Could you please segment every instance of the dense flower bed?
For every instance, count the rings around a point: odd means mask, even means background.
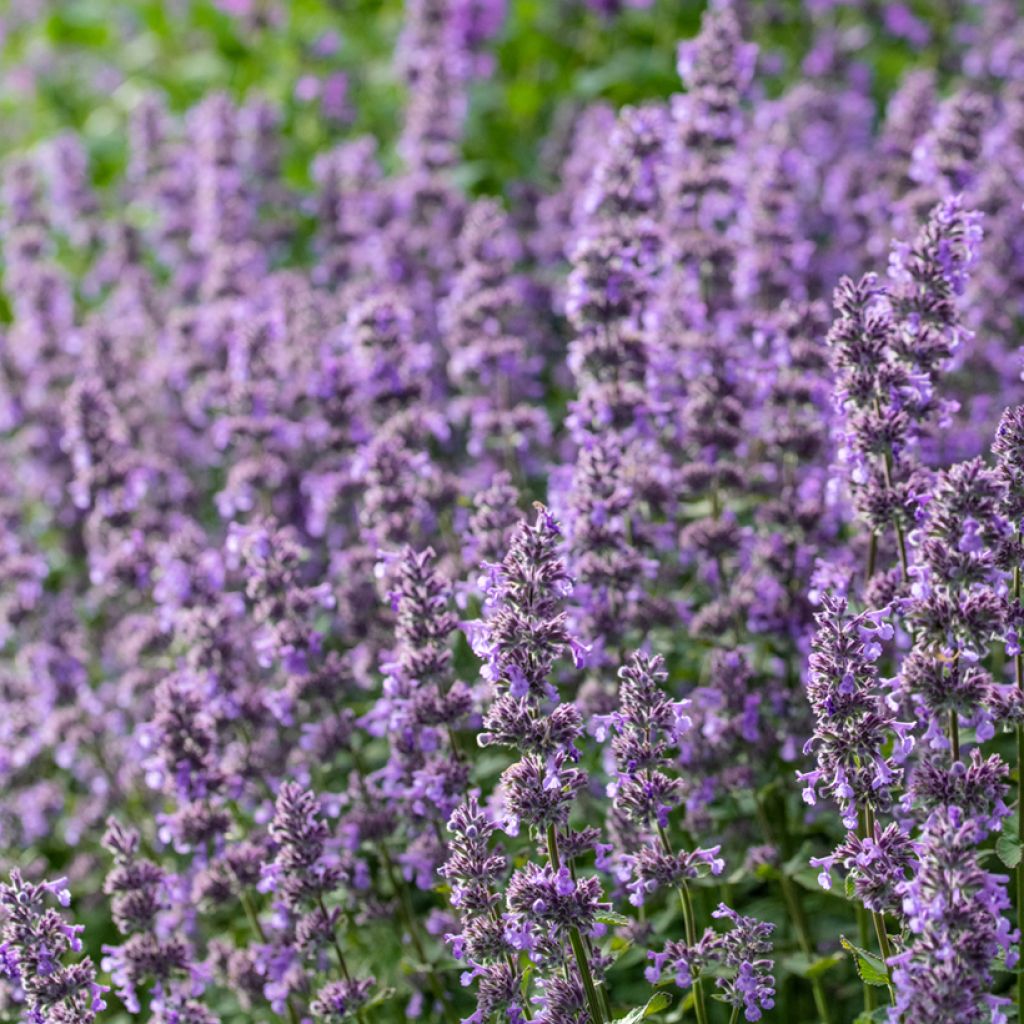
[[[739,0],[714,2],[678,52],[679,91],[666,102],[581,106],[544,149],[553,182],[475,198],[460,186],[469,94],[490,77],[504,6],[482,0],[408,0],[394,64],[408,91],[394,169],[372,136],[354,135],[316,155],[304,193],[281,172],[289,142],[273,103],[213,91],[180,117],[154,91],[133,105],[125,173],[96,189],[81,138],[69,131],[4,162],[2,273],[9,311],[0,346],[0,1019],[45,1024],[137,1019],[167,1024],[433,1021],[514,1024],[781,1021],[1001,1024],[1024,1007],[1024,976],[1016,967],[1024,908],[1024,605],[1024,359],[1024,17],[997,0],[943,28],[940,69],[911,68],[881,110],[826,11],[802,75],[781,91],[751,33],[765,27]],[[884,4],[890,30],[927,31],[903,5]]]

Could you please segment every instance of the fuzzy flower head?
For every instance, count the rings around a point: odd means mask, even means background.
[[[668,814],[682,800],[682,783],[664,772],[671,762],[670,750],[691,724],[685,713],[687,702],[671,701],[662,688],[667,678],[662,658],[637,652],[620,671],[620,708],[610,715],[596,717],[595,730],[600,739],[610,730],[616,732],[611,744],[617,770],[608,788],[614,804],[640,826],[649,826],[653,821],[663,828],[668,825]]]
[[[889,1017],[894,1023],[906,1015],[935,1024],[976,1024],[1002,1018],[999,1000],[989,994],[992,985],[991,964],[1000,951],[1005,952],[1007,968],[1012,968],[1017,958],[1010,945],[1018,938],[1003,915],[1009,907],[1004,876],[990,874],[978,862],[976,825],[964,818],[958,807],[938,809],[929,820],[920,838],[918,871],[898,886],[911,936],[908,948],[891,960],[897,999]]]
[[[901,917],[902,908],[898,890],[912,872],[915,864],[915,847],[909,835],[895,822],[881,829],[876,822],[874,835],[863,838],[852,832],[848,833],[846,840],[829,855],[821,858],[811,858],[810,865],[820,868],[819,883],[826,889],[833,888],[832,872],[837,862],[845,871],[848,879],[852,879],[857,898],[867,909],[880,913],[891,913]]]
[[[545,958],[549,950],[564,942],[572,928],[586,935],[595,927],[597,913],[609,907],[600,901],[601,882],[595,877],[574,877],[564,864],[557,871],[548,866],[529,863],[513,875],[509,883],[506,900],[511,920],[506,933],[516,935],[521,948]]]
[[[41,1024],[91,1024],[105,1007],[103,995],[108,989],[97,983],[94,966],[88,957],[72,963],[64,963],[69,956],[81,952],[83,926],[67,924],[59,911],[47,906],[53,899],[64,908],[70,906],[70,894],[63,879],[37,884],[27,883],[17,869],[13,869],[8,882],[0,883],[0,904],[4,919],[0,929],[0,976],[20,988],[32,1021]]]
[[[812,645],[807,692],[816,724],[814,734],[805,747],[805,753],[816,753],[817,768],[797,775],[805,782],[804,799],[813,805],[819,792],[838,802],[846,825],[851,828],[856,825],[858,808],[868,803],[882,810],[892,805],[894,790],[903,774],[900,762],[912,747],[908,724],[897,722],[882,694],[875,663],[882,653],[882,642],[893,637],[893,627],[877,612],[865,612],[853,617],[847,616],[845,600],[826,596],[816,619],[818,627]],[[887,752],[895,735],[891,753]]]
[[[708,928],[693,947],[681,941],[667,943],[661,952],[649,952],[648,956],[652,963],[644,972],[648,981],[655,985],[666,971],[679,987],[685,989],[691,987],[696,974],[712,968],[717,976],[715,983],[723,1000],[744,1013],[746,1021],[755,1022],[761,1020],[764,1011],[774,1008],[774,987],[771,934],[775,926],[740,914],[721,903],[711,916],[731,922],[731,928],[723,934]]]
[[[558,552],[562,533],[546,508],[539,506],[534,523],[522,522],[514,534],[507,554],[499,565],[488,566],[489,576],[486,604],[489,614],[473,631],[471,639],[476,654],[485,660],[485,674],[496,686],[517,698],[527,696],[537,699],[552,696],[552,688],[548,678],[556,661],[567,652],[579,664],[583,649],[569,634],[563,604],[573,586]]]

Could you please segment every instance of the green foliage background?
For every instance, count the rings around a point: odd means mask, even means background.
[[[225,89],[236,97],[256,91],[279,103],[286,121],[288,177],[298,185],[306,181],[311,154],[350,133],[371,132],[387,146],[396,136],[404,97],[391,68],[391,52],[401,24],[403,0],[251,0],[265,9],[265,19],[235,17],[208,0],[7,0],[0,8],[3,59],[0,86],[0,154],[24,147],[70,126],[87,140],[97,182],[115,177],[125,158],[124,120],[142,92],[155,87],[165,92],[173,109],[185,109],[211,89]],[[705,4],[696,0],[657,0],[649,10],[628,10],[610,21],[587,10],[581,0],[510,0],[507,24],[497,42],[495,75],[475,87],[465,147],[464,184],[472,191],[498,192],[511,180],[537,177],[539,144],[560,107],[601,98],[620,104],[669,94],[678,88],[674,65],[676,42],[695,33]],[[846,10],[811,16],[802,0],[750,3],[754,36],[779,64],[771,89],[797,78],[815,29],[862,24],[865,38],[858,59],[869,67],[880,98],[890,91],[907,63],[938,63],[947,29],[940,4],[920,2],[916,12],[934,27],[931,47],[921,53],[881,30],[869,3],[867,14]],[[324,75],[339,69],[349,74],[355,118],[347,125],[333,125],[321,118],[318,103],[297,100],[294,87],[302,74]],[[338,52],[329,58],[316,56],[315,45],[328,32],[338,34]]]

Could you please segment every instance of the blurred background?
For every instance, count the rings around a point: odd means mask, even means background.
[[[155,88],[166,94],[171,109],[184,110],[211,90],[224,89],[237,98],[257,92],[279,105],[284,115],[288,180],[299,187],[307,181],[311,154],[346,136],[368,131],[381,140],[388,158],[404,100],[391,55],[401,25],[401,0],[8,0],[1,5],[0,155],[22,149],[67,127],[80,131],[88,147],[94,179],[98,185],[116,176],[126,158],[126,118],[144,93]],[[475,193],[500,192],[511,180],[535,180],[546,172],[540,141],[579,104],[604,97],[616,105],[669,94],[680,87],[674,66],[676,42],[695,33],[705,4],[691,0],[510,0],[504,26],[493,49],[494,74],[479,79],[474,88],[461,185]],[[836,69],[867,82],[882,101],[908,64],[942,67],[952,25],[963,19],[960,0],[928,0],[916,3],[838,3],[833,0],[755,0],[749,6],[749,30],[767,58],[768,88]]]

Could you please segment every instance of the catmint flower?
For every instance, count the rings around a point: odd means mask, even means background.
[[[634,855],[622,855],[623,866],[630,871],[631,879],[627,887],[631,904],[638,907],[643,906],[646,898],[662,890],[681,887],[686,881],[721,874],[725,866],[724,860],[719,856],[720,846],[698,848],[692,851],[667,852],[655,845],[645,845]]]
[[[110,818],[103,841],[115,864],[105,879],[104,892],[111,895],[114,918],[125,939],[119,946],[104,945],[103,967],[117,986],[117,994],[130,1013],[137,1013],[141,1010],[140,991],[146,985],[150,993],[150,1004],[156,1019],[171,1021],[179,1019],[216,1022],[217,1018],[196,999],[202,994],[206,979],[203,972],[195,962],[188,944],[181,935],[167,934],[166,920],[171,903],[171,888],[161,868],[139,854],[140,835]]]
[[[406,842],[399,859],[425,889],[433,886],[437,866],[445,859],[436,834],[464,796],[470,770],[456,743],[455,732],[464,722],[474,703],[466,685],[452,679],[452,654],[448,641],[458,622],[449,608],[450,588],[437,569],[432,549],[417,553],[407,548],[392,566],[390,601],[396,616],[396,647],[382,666],[385,674],[383,693],[375,708],[361,721],[374,733],[388,736],[391,746],[388,762],[377,774],[404,826]]]
[[[856,898],[869,910],[880,913],[892,913],[898,917],[902,915],[902,906],[898,888],[912,873],[916,865],[916,845],[905,830],[896,823],[891,823],[883,829],[875,822],[874,834],[863,838],[852,832],[829,856],[810,859],[811,866],[820,868],[819,881],[823,888],[831,890],[833,882],[831,874],[837,861],[852,881]]]
[[[83,925],[68,925],[60,912],[46,905],[54,899],[63,907],[71,906],[65,879],[35,884],[26,882],[18,869],[12,869],[8,882],[0,883],[0,905],[3,909],[3,922],[0,928],[0,976],[20,989],[32,1020],[44,1024],[91,1024],[105,1007],[103,995],[108,989],[97,982],[94,966],[88,957],[71,963],[64,963],[66,958],[81,951]]]
[[[506,893],[507,906],[511,916],[507,930],[516,932],[516,941],[527,951],[539,953],[542,959],[549,946],[556,948],[559,941],[567,938],[569,930],[574,928],[584,934],[590,933],[596,922],[596,914],[609,906],[600,902],[601,882],[595,877],[574,877],[564,865],[556,871],[549,865],[540,866],[531,863],[513,874]]]
[[[682,801],[682,784],[678,779],[669,777],[664,770],[672,762],[668,751],[692,725],[686,715],[687,702],[670,701],[662,689],[668,677],[660,656],[649,657],[637,651],[628,664],[619,670],[620,688],[620,704],[618,712],[598,718],[598,737],[610,726],[615,731],[612,748],[617,770],[609,791],[615,805],[641,826],[648,827],[654,823],[663,828],[667,826],[669,812]]]
[[[517,834],[522,823],[542,834],[549,826],[565,827],[574,800],[586,783],[587,774],[575,766],[575,759],[560,751],[546,758],[528,755],[505,770],[501,778],[508,809],[505,827],[510,834]]]
[[[276,854],[264,869],[260,889],[279,892],[291,908],[297,908],[332,891],[340,882],[340,872],[325,861],[324,854],[329,831],[320,814],[319,802],[312,792],[293,782],[286,782],[280,788],[275,805],[275,814],[268,831],[276,846]]]
[[[913,742],[909,734],[910,724],[897,722],[882,693],[876,663],[882,652],[881,641],[893,638],[893,628],[878,612],[864,612],[849,618],[845,600],[826,596],[816,619],[818,628],[813,641],[807,690],[816,724],[814,736],[805,744],[805,752],[816,754],[817,768],[796,774],[805,783],[804,800],[813,805],[820,793],[837,801],[847,828],[856,827],[858,808],[869,806],[881,811],[891,808],[903,770],[900,761],[909,754]],[[896,741],[891,754],[885,752],[893,735]]]
[[[540,334],[541,325],[532,321],[528,299],[528,282],[516,269],[523,256],[521,244],[506,214],[492,201],[478,200],[467,212],[459,240],[461,264],[441,311],[442,338],[449,354],[447,373],[457,394],[450,403],[452,419],[466,430],[466,451],[480,463],[480,476],[489,479],[488,466],[509,464],[511,459],[526,472],[535,473],[550,438],[551,427],[536,401],[540,393],[541,359],[532,354],[528,339]]]
[[[315,1020],[324,1024],[340,1024],[351,1019],[362,1005],[366,1003],[375,985],[374,978],[367,978],[356,981],[346,980],[329,982],[320,989],[310,1006],[310,1010]]]
[[[757,47],[743,40],[740,21],[731,3],[710,7],[703,16],[699,35],[679,46],[676,67],[687,92],[672,98],[672,129],[669,135],[666,202],[671,230],[669,265],[677,267],[671,293],[685,304],[681,312],[685,325],[694,327],[715,311],[731,304],[735,250],[730,230],[737,218],[741,162],[737,153],[746,118],[742,107],[754,72]]]
[[[692,948],[683,942],[668,942],[661,952],[651,952],[647,955],[653,964],[645,970],[645,977],[653,984],[658,982],[664,972],[669,972],[678,987],[690,988],[696,975],[715,967],[717,988],[723,1001],[743,1011],[746,1021],[759,1021],[764,1011],[774,1008],[775,989],[770,955],[773,947],[770,937],[775,926],[740,914],[720,903],[712,916],[730,921],[732,928],[723,934],[708,928]]]
[[[577,664],[582,660],[584,647],[569,634],[563,603],[572,588],[572,582],[558,553],[561,531],[547,508],[539,507],[535,522],[520,522],[502,563],[488,567],[489,579],[486,591],[485,619],[470,629],[470,640],[476,654],[485,661],[485,674],[494,684],[517,698],[528,696],[535,700],[556,697],[548,677],[556,660],[565,653],[570,653]]]
[[[483,719],[484,730],[478,736],[479,746],[498,745],[529,752],[547,758],[560,752],[575,759],[575,742],[583,732],[582,717],[579,710],[574,704],[562,703],[555,705],[546,715],[538,716],[527,697],[517,698],[508,693],[500,695],[490,706]]]
[[[502,471],[494,475],[489,486],[474,495],[473,509],[468,518],[463,558],[464,562],[475,569],[483,563],[499,563],[507,551],[515,529],[523,517],[519,508],[520,494],[509,473]]]
[[[1019,536],[1024,522],[1024,405],[1004,410],[998,425],[992,445],[992,452],[997,462],[997,471],[1002,489],[1000,513]],[[1021,561],[1018,549],[1011,547],[1003,556],[1014,565]]]
[[[1018,939],[1002,913],[1009,908],[1004,876],[989,874],[977,863],[977,826],[965,818],[958,807],[938,808],[927,822],[919,840],[917,871],[897,886],[911,935],[907,949],[891,959],[897,1001],[889,1015],[894,1024],[905,1014],[936,1024],[1006,1020],[1001,1008],[1007,1000],[991,995],[991,964],[999,951],[1005,951],[1008,968],[1017,960],[1010,944]]]
[[[275,847],[273,857],[263,866],[259,890],[275,893],[295,918],[294,946],[281,951],[300,957],[322,967],[323,953],[330,948],[334,951],[343,981],[354,987],[348,990],[350,999],[362,1000],[373,979],[356,979],[350,974],[337,932],[344,913],[341,907],[327,905],[343,887],[350,890],[358,883],[359,865],[336,850],[330,830],[321,815],[320,802],[313,792],[294,782],[284,782],[278,791],[273,818],[268,830]],[[298,978],[286,981],[282,990],[285,1000],[289,991],[310,981],[304,969]],[[329,986],[324,1006],[330,1006],[330,999],[342,991]]]
[[[971,334],[960,322],[956,300],[964,291],[971,271],[978,259],[982,238],[981,215],[966,209],[959,194],[940,203],[931,212],[927,222],[911,244],[895,243],[890,256],[889,275],[893,283],[892,305],[900,326],[894,340],[895,353],[916,371],[927,374],[934,382],[937,372]]]
[[[940,808],[956,808],[966,822],[974,825],[981,833],[998,831],[1004,818],[1011,812],[1004,801],[1008,791],[1007,778],[1010,769],[997,753],[986,757],[976,748],[971,750],[968,763],[958,760],[950,765],[944,760],[926,758],[916,766],[910,778],[905,801],[906,805],[928,813]]]
[[[450,856],[439,872],[451,884],[451,903],[459,914],[461,931],[444,936],[455,958],[466,961],[470,968],[462,976],[463,986],[475,983],[477,1008],[472,1018],[475,1024],[482,1024],[495,1010],[504,1009],[517,1021],[522,1015],[522,977],[518,968],[518,955],[500,908],[502,904],[500,889],[506,878],[508,862],[501,849],[492,845],[491,840],[498,827],[481,807],[475,795],[471,795],[453,813],[448,823]]]

